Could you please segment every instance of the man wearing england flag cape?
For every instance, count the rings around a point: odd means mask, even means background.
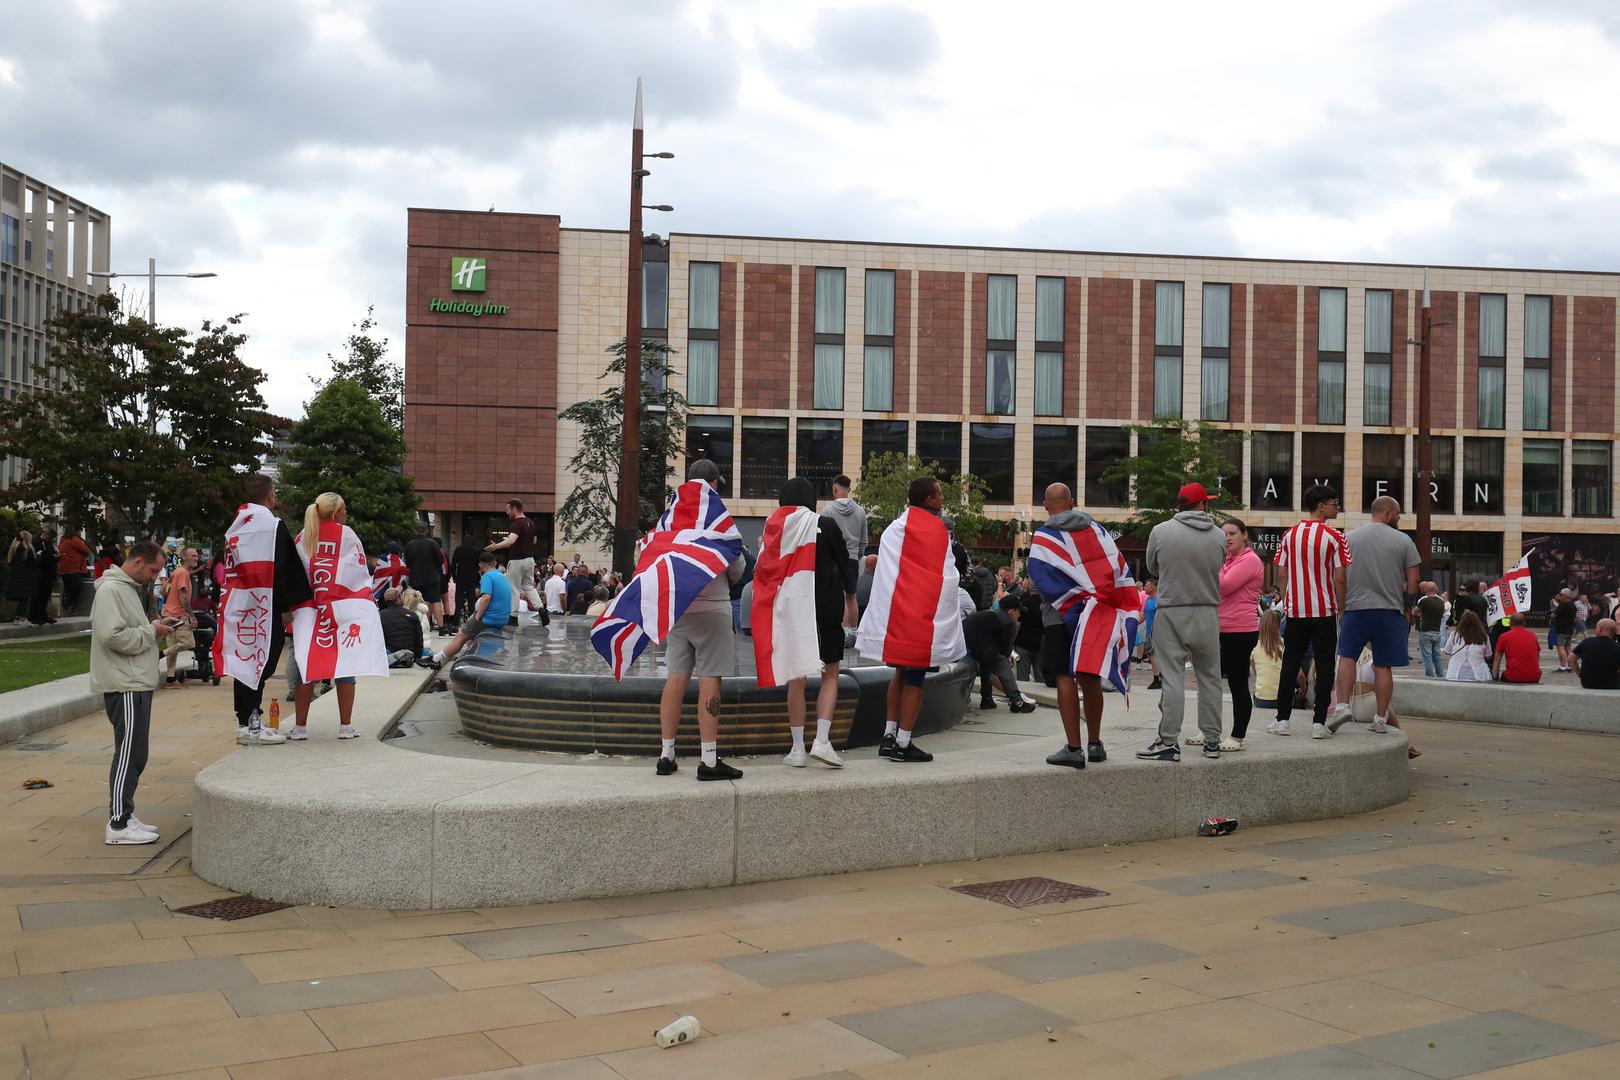
[[[284,643],[283,619],[290,608],[312,598],[309,582],[288,530],[275,513],[275,493],[272,479],[262,474],[250,474],[245,481],[246,500],[226,533],[225,549],[226,583],[219,604],[219,631],[214,644],[215,670],[234,679],[233,693],[238,743],[280,744],[286,737],[261,725],[264,683],[275,674]]]
[[[751,620],[758,683],[762,688],[787,684],[791,748],[783,763],[792,767],[806,767],[812,758],[832,768],[844,764],[829,740],[832,720],[837,705],[839,664],[843,655],[844,580],[848,546],[839,526],[831,517],[816,514],[814,484],[798,476],[785,482],[779,497],[780,508],[766,521],[754,574]],[[816,737],[808,751],[804,740],[806,677],[819,673],[821,680],[816,701]]]
[[[1058,482],[1047,487],[1043,502],[1050,519],[1033,535],[1027,571],[1040,595],[1043,626],[1041,662],[1046,682],[1056,689],[1066,744],[1045,760],[1050,764],[1083,770],[1087,763],[1107,760],[1101,734],[1104,676],[1129,703],[1129,665],[1143,613],[1141,598],[1127,564],[1108,530],[1086,513],[1074,509],[1073,495],[1067,486]],[[1081,746],[1080,719],[1083,704],[1087,745]]]
[[[887,720],[878,755],[895,762],[930,762],[934,758],[912,741],[912,732],[921,707],[925,674],[967,655],[957,601],[960,577],[953,554],[950,533],[941,518],[943,502],[941,486],[933,476],[914,479],[908,489],[908,506],[883,532],[869,601],[856,638],[860,654],[895,668],[888,694]]]

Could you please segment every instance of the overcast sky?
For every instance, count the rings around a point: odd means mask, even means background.
[[[676,205],[647,229],[1158,252],[1620,269],[1620,6],[1592,2],[1277,4],[874,3],[487,0],[473,5],[401,0],[0,0],[0,159],[94,203],[113,218],[114,269],[214,270],[216,280],[159,283],[159,319],[195,327],[202,318],[246,311],[250,361],[268,371],[272,408],[297,417],[315,373],[371,303],[402,359],[406,206],[560,213],[566,226],[624,228],[629,123],[636,75],[646,79],[648,149],[677,152],[648,179],[648,200]]]

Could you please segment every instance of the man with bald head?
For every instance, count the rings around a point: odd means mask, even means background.
[[[1614,619],[1605,618],[1598,621],[1594,633],[1581,641],[1572,651],[1574,672],[1578,675],[1582,687],[1590,689],[1620,689],[1620,640],[1616,640],[1620,627]]]
[[[1338,636],[1338,662],[1335,687],[1336,708],[1326,727],[1334,733],[1352,716],[1349,701],[1358,661],[1364,647],[1372,646],[1376,714],[1370,729],[1378,734],[1386,731],[1393,686],[1392,668],[1409,665],[1406,597],[1417,592],[1421,560],[1413,540],[1397,528],[1401,510],[1397,499],[1381,495],[1370,504],[1371,522],[1347,533],[1351,558],[1346,569],[1345,605]]]

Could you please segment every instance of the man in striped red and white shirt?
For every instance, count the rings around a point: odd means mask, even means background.
[[[1303,493],[1303,506],[1310,515],[1283,534],[1274,563],[1281,569],[1285,617],[1284,648],[1279,679],[1277,717],[1267,729],[1271,734],[1288,735],[1295,688],[1307,647],[1311,649],[1315,665],[1315,687],[1312,738],[1327,738],[1326,717],[1335,676],[1334,666],[1337,643],[1337,616],[1342,609],[1346,585],[1346,568],[1352,559],[1344,534],[1327,523],[1339,516],[1341,507],[1338,493],[1328,485],[1313,485]]]

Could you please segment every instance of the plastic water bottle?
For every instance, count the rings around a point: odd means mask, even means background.
[[[693,1015],[683,1015],[656,1033],[655,1039],[658,1047],[667,1048],[695,1040],[700,1032],[699,1022]]]
[[[270,705],[268,719],[268,725],[271,730],[279,730],[280,713],[279,700],[272,698]]]
[[[244,745],[247,748],[255,748],[257,745],[257,735],[261,728],[260,714],[258,710],[254,710],[250,715],[248,728],[249,732],[249,737],[247,741]]]

